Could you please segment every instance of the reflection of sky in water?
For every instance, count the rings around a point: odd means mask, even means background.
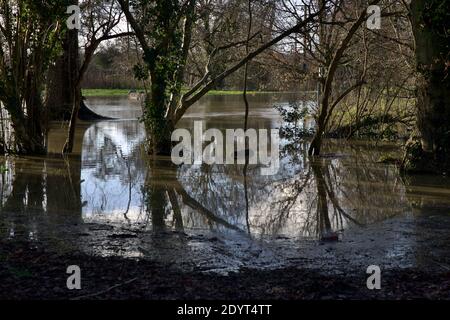
[[[382,152],[365,147],[355,148],[340,144],[327,146],[328,151],[339,150],[339,154],[332,154],[319,163],[321,177],[312,171],[306,155],[307,145],[302,142],[295,153],[282,153],[281,158],[281,167],[277,175],[267,177],[261,176],[259,168],[250,166],[246,175],[248,198],[248,216],[245,195],[243,166],[181,166],[175,172],[173,168],[154,168],[148,173],[153,175],[146,180],[148,169],[140,147],[145,138],[143,125],[136,120],[100,122],[90,127],[85,133],[83,144],[81,180],[82,184],[83,217],[90,221],[106,221],[148,223],[155,216],[144,203],[149,191],[143,187],[153,182],[161,192],[159,200],[164,212],[160,213],[167,225],[174,225],[173,199],[169,199],[168,192],[174,189],[181,212],[184,228],[217,230],[223,232],[233,231],[235,227],[245,232],[264,235],[315,236],[329,229],[338,231],[353,225],[364,225],[410,211],[403,186],[399,181],[395,168],[374,164]],[[242,112],[242,101],[233,97],[225,100],[212,98],[195,107],[183,124],[187,128],[192,127],[192,122],[203,115],[206,129],[215,127],[221,129],[239,127],[240,122],[233,119],[215,117],[225,111],[239,116]],[[278,126],[272,103],[256,99],[250,127],[255,128],[274,128]],[[321,216],[318,212],[318,181],[323,181],[329,215]],[[288,103],[281,100],[278,104]]]
[[[142,203],[141,189],[144,181],[145,174],[143,166],[136,170],[136,154],[145,138],[144,129],[138,121],[112,121],[98,123],[92,126],[86,131],[83,142],[82,165],[81,180],[84,181],[81,186],[81,196],[84,203],[83,216],[88,219],[93,217],[110,220],[123,220],[126,214],[131,220],[136,220],[141,213]]]

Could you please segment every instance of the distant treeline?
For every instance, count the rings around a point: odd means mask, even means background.
[[[141,52],[135,48],[130,39],[125,38],[108,42],[97,51],[91,62],[83,80],[82,87],[86,89],[142,89],[145,85],[134,77],[133,69],[135,65],[139,63]],[[315,90],[317,86],[314,81],[308,81],[311,83],[306,83],[304,78],[293,79],[292,77],[286,77],[286,71],[274,66],[272,58],[266,57],[266,59],[260,59],[254,62],[249,69],[250,74],[248,86],[249,90],[256,91],[294,91],[300,88],[310,90]],[[217,90],[241,90],[244,81],[242,73],[236,73],[220,83],[214,88]],[[278,53],[279,59],[289,61],[297,61],[301,66],[304,63],[302,57],[294,51],[290,52]],[[195,72],[193,70],[187,73],[185,81],[188,87],[192,86],[199,78],[194,76]],[[193,69],[197,67],[191,64],[187,67]]]

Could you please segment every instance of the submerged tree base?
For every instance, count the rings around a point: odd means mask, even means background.
[[[423,150],[421,141],[419,137],[414,136],[406,143],[405,148],[405,155],[401,166],[401,170],[407,174],[447,174],[450,170],[450,156],[446,155],[445,153],[441,153],[441,156],[437,157],[435,153],[428,153]]]

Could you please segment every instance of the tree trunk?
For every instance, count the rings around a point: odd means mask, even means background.
[[[64,146],[63,153],[65,154],[72,153],[74,144],[75,136],[76,125],[78,116],[78,114],[82,101],[81,90],[79,85],[77,85],[75,89],[74,88],[72,107],[73,105],[73,108],[71,112],[67,140]]]
[[[78,76],[79,64],[78,37],[78,30],[69,30],[63,42],[63,52],[62,56],[58,58],[55,65],[50,68],[47,85],[48,89],[47,98],[47,112],[49,121],[67,121],[70,119],[73,105],[75,88]]]
[[[144,115],[144,121],[148,137],[150,150],[149,153],[155,155],[162,155],[166,156],[171,154],[171,146],[172,148],[171,137],[172,133],[175,128],[171,118],[166,116],[170,99],[168,98],[167,94],[168,82],[166,74],[163,72],[153,69],[151,71],[152,77],[152,83],[150,93],[147,95],[145,103],[146,105]],[[170,67],[167,65],[163,65],[163,69]],[[173,90],[173,95],[179,94]]]
[[[11,151],[20,154],[30,154],[41,155],[46,153],[44,140],[44,136],[39,123],[40,119],[34,119],[28,116],[26,118],[21,111],[20,103],[18,97],[17,99],[11,98],[9,103],[5,103],[5,107],[9,114],[14,132],[14,145]]]
[[[322,144],[323,133],[318,133],[321,131],[319,127],[314,135],[314,136],[311,142],[309,150],[309,155],[318,156],[319,156],[321,152]]]
[[[73,83],[72,101],[71,103],[72,107],[70,115],[70,119],[67,140],[63,150],[63,154],[72,153],[74,144],[76,126],[82,102],[82,96],[81,87],[83,78],[86,72],[96,50],[100,42],[90,44],[92,45],[85,49],[84,58],[83,62],[74,73],[76,76]]]
[[[450,167],[450,83],[448,75],[449,45],[448,39],[445,34],[446,24],[446,17],[438,11],[441,1],[412,0],[410,9],[413,31],[416,43],[417,87],[417,105],[416,109],[418,134],[410,139],[407,145],[407,151],[404,163],[404,169],[408,172],[429,172],[440,173],[448,171]],[[445,0],[447,7],[450,5],[450,0]]]

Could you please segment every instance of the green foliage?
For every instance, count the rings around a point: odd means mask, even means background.
[[[288,105],[278,105],[274,107],[280,114],[283,120],[283,123],[279,131],[280,133],[280,137],[285,140],[280,153],[284,156],[288,156],[294,160],[292,161],[300,161],[301,157],[299,151],[302,150],[305,139],[314,135],[314,130],[306,128],[303,125],[304,121],[311,119],[311,115],[307,107],[298,103],[292,103]]]
[[[8,168],[4,165],[6,164],[1,164],[0,167],[0,174],[2,174],[8,172]]]
[[[8,1],[9,5],[5,7],[12,12],[18,10],[18,15],[8,15],[9,27],[11,38],[16,38],[16,41],[22,41],[28,48],[22,48],[29,52],[30,58],[39,58],[41,61],[39,67],[45,70],[61,51],[61,40],[64,34],[66,25],[66,6],[62,6],[59,0],[38,1],[30,0],[18,0],[14,1]],[[3,35],[7,41],[8,35]],[[4,16],[8,12],[2,12]],[[39,53],[39,57],[35,56]]]
[[[147,67],[143,65],[139,64],[136,64],[133,68],[133,73],[135,78],[140,81],[144,81],[148,80],[149,76],[149,71]]]
[[[281,137],[290,140],[296,140],[311,136],[314,134],[314,130],[305,128],[301,124],[305,119],[306,121],[308,117],[311,118],[311,115],[307,107],[302,106],[298,103],[293,103],[288,106],[275,106],[275,109],[280,113],[283,120],[283,125],[280,131]]]
[[[358,125],[357,135],[359,138],[363,138],[377,140],[384,140],[388,141],[397,140],[399,137],[399,133],[395,125],[396,121],[393,117],[388,115],[384,116],[375,116],[369,115],[360,121]]]
[[[185,57],[183,57],[183,28],[182,19],[186,14],[186,8],[183,1],[175,0],[160,0],[156,1],[144,0],[134,2],[134,6],[139,12],[140,20],[145,22],[146,26],[142,29],[147,31],[145,33],[149,47],[144,51],[143,60],[146,66],[138,65],[134,66],[134,73],[137,80],[147,80],[151,75],[151,94],[147,97],[145,111],[142,119],[151,134],[151,139],[159,141],[165,137],[170,136],[170,128],[167,122],[166,116],[172,97],[180,94],[182,89],[182,83],[178,76],[179,69],[183,67]]]

